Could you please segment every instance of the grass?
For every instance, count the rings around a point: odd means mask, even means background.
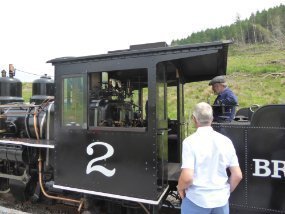
[[[285,72],[279,74],[275,73],[243,73],[238,72],[227,75],[227,81],[230,88],[234,91],[237,96],[239,101],[239,105],[237,108],[237,110],[244,107],[249,107],[252,105],[257,104],[261,106],[269,104],[285,104]],[[201,101],[208,102],[212,104],[217,96],[213,94],[211,87],[207,85],[209,81],[205,81],[188,84],[186,84],[185,89],[185,117],[186,121],[190,122],[190,126],[188,128],[188,133],[192,133],[195,129],[193,125],[189,119],[189,116],[192,114],[194,105]],[[170,105],[169,110],[169,114],[172,118],[176,118],[175,114],[173,114],[173,108],[176,107]]]
[[[234,91],[238,98],[239,102],[238,108],[248,107],[254,104],[262,105],[271,104],[285,104],[285,72],[277,75],[273,74],[256,74],[238,73],[234,73],[227,75],[227,79],[229,87]],[[210,86],[208,86],[208,81],[201,82],[193,83],[185,85],[185,94],[187,95],[185,98],[185,104],[186,114],[192,111],[193,106],[197,103],[203,101],[213,103],[217,95],[214,95]]]
[[[238,97],[239,101],[239,105],[238,108],[248,107],[254,104],[262,105],[273,104],[285,104],[285,49],[282,45],[270,44],[265,44],[261,45],[250,45],[237,47],[237,46],[232,45],[229,50],[227,73],[227,79],[229,87],[233,90]],[[207,85],[209,81],[199,82],[186,84],[184,88],[185,92],[185,114],[187,119],[189,114],[191,114],[194,104],[203,101],[213,103],[216,97],[213,93],[211,87]],[[168,89],[168,113],[171,118],[176,118],[176,106],[172,104],[175,99],[173,97],[175,93],[175,89]]]
[[[249,45],[238,47],[233,45],[229,50],[228,65],[228,72],[229,74],[237,72],[244,73],[248,73],[257,74],[269,72],[285,72],[285,47],[281,45],[275,44],[263,44],[261,45]]]
[[[22,95],[25,102],[29,102],[32,95],[32,84],[30,83],[22,83]]]

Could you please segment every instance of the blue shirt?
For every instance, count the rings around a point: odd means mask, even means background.
[[[235,94],[227,87],[223,92],[219,94],[214,102],[213,111],[214,117],[214,121],[219,121],[217,122],[224,121],[228,121],[228,122],[233,120],[235,116],[236,106],[238,104],[238,100]]]

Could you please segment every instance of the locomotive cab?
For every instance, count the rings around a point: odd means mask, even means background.
[[[55,126],[55,161],[54,187],[58,189],[67,190],[83,193],[88,197],[105,197],[147,204],[147,206],[160,207],[164,197],[174,190],[181,159],[181,144],[185,136],[184,101],[184,94],[183,85],[190,82],[207,80],[217,75],[226,74],[226,64],[227,48],[230,41],[195,45],[168,47],[163,43],[159,43],[131,46],[130,49],[111,52],[102,55],[82,57],[59,58],[50,61],[55,67],[56,101],[55,112],[56,117]],[[169,120],[167,98],[168,87],[175,88],[176,103],[172,102],[177,108],[176,120]],[[203,60],[209,62],[203,64]]]

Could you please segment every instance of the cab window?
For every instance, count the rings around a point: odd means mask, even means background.
[[[84,96],[83,77],[69,77],[63,79],[63,94],[62,123],[63,126],[76,127],[82,127],[84,124]]]

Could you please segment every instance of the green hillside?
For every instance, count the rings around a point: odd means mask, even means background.
[[[172,41],[172,45],[180,45],[185,44],[206,42],[213,41],[229,39],[234,40],[236,44],[240,45],[245,44],[268,43],[272,43],[272,42],[281,44],[284,43],[285,37],[285,5],[281,5],[276,7],[261,11],[262,12],[258,11],[254,14],[253,12],[248,19],[241,20],[239,15],[236,16],[236,22],[228,26],[223,26],[218,28],[212,29],[207,29],[199,32],[195,32],[190,35],[186,38],[178,39]]]
[[[230,46],[228,56],[227,77],[230,88],[236,93],[239,99],[239,108],[247,107],[253,104],[265,105],[266,104],[276,104],[285,103],[285,10],[285,5],[281,5],[276,7],[254,13],[247,19],[241,20],[239,16],[236,17],[236,22],[228,26],[223,26],[219,28],[211,29],[207,29],[203,31],[193,33],[186,38],[173,40],[171,45],[182,45],[186,44],[208,42],[227,39],[235,42]],[[216,96],[212,92],[211,87],[208,86],[208,81],[204,82],[194,83],[185,85],[185,104],[186,114],[191,112],[192,108],[197,102],[206,101],[213,102]],[[170,106],[169,113],[171,118],[175,118],[175,112],[176,106]],[[172,88],[169,91],[169,105],[174,98],[174,92]]]
[[[263,105],[268,104],[278,104],[285,103],[285,47],[282,47],[271,44],[256,44],[254,45],[237,46],[233,45],[230,49],[228,58],[227,77],[229,87],[237,94],[239,101],[239,108],[248,107],[253,104]],[[204,82],[191,83],[185,85],[185,102],[186,116],[191,112],[194,105],[199,102],[204,101],[212,103],[217,95],[214,95],[210,86],[208,86],[208,81],[202,81]],[[174,93],[175,89],[169,89],[168,93],[169,99],[169,114],[171,118],[175,118],[175,112],[176,106],[172,106],[171,104],[175,96]]]
[[[285,64],[285,56],[284,58],[285,50],[285,45],[278,45],[274,43],[270,43],[268,44],[257,44],[251,45],[253,44],[243,45],[233,45],[229,48],[228,69],[229,74],[236,72],[246,73],[253,74],[259,74],[271,72],[285,72],[284,66]]]

